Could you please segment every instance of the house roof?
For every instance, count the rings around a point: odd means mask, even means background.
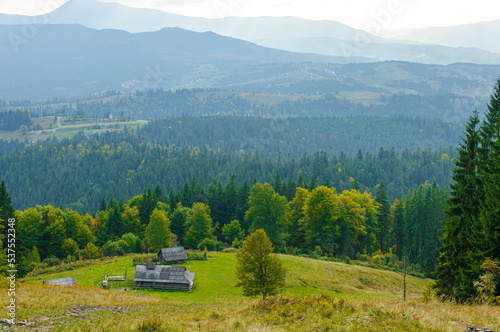
[[[76,284],[76,282],[75,277],[70,277],[66,278],[54,279],[49,280],[45,280],[44,279],[43,284],[47,284],[63,286],[75,286]]]
[[[173,247],[171,248],[164,248],[160,250],[159,255],[161,252],[161,254],[165,260],[165,261],[169,262],[170,261],[183,261],[187,260],[187,256],[185,251],[183,247]]]
[[[156,265],[154,269],[148,268],[147,265],[138,264],[135,271],[134,280],[136,282],[159,282],[163,283],[184,284],[192,284],[195,274],[195,273],[186,270],[186,268],[182,266],[174,266]]]

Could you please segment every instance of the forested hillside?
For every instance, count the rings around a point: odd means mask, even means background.
[[[58,113],[71,114],[82,111],[85,116],[98,117],[107,117],[112,113],[115,118],[130,119],[154,119],[174,116],[209,115],[244,115],[270,117],[313,117],[324,116],[349,117],[353,116],[414,117],[437,119],[448,122],[465,120],[470,114],[470,110],[476,107],[481,111],[485,110],[482,94],[467,93],[453,90],[440,93],[436,92],[426,82],[399,84],[400,89],[365,85],[360,82],[353,82],[353,78],[349,78],[344,85],[335,80],[327,84],[321,81],[304,83],[304,87],[297,88],[298,92],[286,92],[274,91],[262,93],[211,89],[189,89],[170,90],[154,89],[125,94],[118,91],[110,91],[86,97],[72,98],[55,98],[39,101],[5,101],[0,99],[0,110],[10,110],[21,108],[31,111],[32,116],[51,115]],[[331,90],[324,91],[315,89],[326,86]],[[471,89],[470,84],[463,87]],[[256,88],[249,91],[260,91]]]
[[[182,245],[187,248],[217,250],[228,246],[239,247],[245,236],[258,229],[264,229],[278,250],[284,253],[357,259],[398,268],[403,255],[408,255],[414,271],[430,276],[437,262],[438,234],[444,217],[442,212],[447,195],[436,183],[419,186],[417,190],[411,189],[405,199],[400,197],[391,205],[384,182],[376,186],[376,196],[361,190],[356,180],[351,190],[335,190],[327,179],[326,186],[318,186],[315,177],[308,183],[300,176],[298,180],[282,181],[277,173],[273,183],[237,184],[235,176],[224,186],[217,180],[204,189],[194,178],[189,184],[187,180],[181,190],[164,194],[159,185],[131,198],[124,203],[111,196],[109,201],[102,199],[98,213],[82,214],[69,209],[56,208],[51,204],[14,212],[3,181],[0,188],[0,203],[3,219],[17,218],[17,250],[20,263],[19,272],[23,275],[35,268],[42,268],[56,264],[63,259],[70,261],[77,259],[119,255],[132,252],[156,252],[163,247]]]
[[[325,151],[330,156],[342,153],[352,157],[360,150],[365,153],[377,154],[380,148],[391,149],[400,152],[406,149],[412,150],[428,148],[435,149],[457,145],[462,131],[461,124],[444,122],[439,120],[403,117],[394,118],[359,116],[343,118],[337,117],[323,117],[307,118],[303,117],[267,119],[260,117],[216,116],[214,117],[195,117],[169,118],[153,121],[141,128],[137,134],[143,141],[160,144],[170,144],[180,147],[187,146],[206,147],[224,152],[235,151],[258,152],[262,156],[275,158],[281,153],[282,157],[289,156],[296,159],[301,157],[305,153],[309,154],[319,151]]]
[[[94,116],[105,116],[111,113],[116,116],[135,117],[141,119],[191,115],[216,115],[220,114],[247,115],[271,117],[283,117],[336,116],[343,117],[364,115],[375,116],[406,116],[438,119],[446,121],[459,121],[467,116],[475,101],[471,98],[450,93],[440,94],[414,94],[394,93],[389,90],[354,85],[347,87],[337,87],[329,85],[334,92],[318,92],[313,89],[305,93],[284,95],[280,94],[259,95],[221,90],[184,89],[175,91],[167,90],[149,90],[138,92],[132,95],[118,95],[111,99],[98,101],[81,99],[76,103],[76,109],[83,111],[85,115]],[[71,108],[66,110],[71,113]]]
[[[30,114],[27,110],[23,111],[19,110],[14,111],[0,112],[0,131],[12,131],[19,130],[22,125],[29,126],[31,121]]]
[[[282,179],[296,181],[301,173],[304,180],[309,182],[315,176],[317,184],[324,184],[327,180],[340,191],[351,188],[354,178],[365,188],[371,190],[382,181],[386,183],[392,199],[412,188],[416,188],[427,181],[431,182],[435,179],[442,188],[449,182],[454,152],[452,147],[437,150],[423,149],[398,151],[380,148],[377,153],[366,153],[360,150],[352,157],[342,153],[335,155],[320,151],[313,153],[318,148],[311,148],[299,158],[284,154],[271,158],[262,156],[260,152],[225,151],[203,146],[179,147],[168,144],[168,140],[161,144],[156,144],[127,132],[121,133],[107,133],[100,136],[88,137],[81,135],[58,142],[48,141],[39,146],[33,145],[27,146],[24,151],[16,150],[0,158],[0,172],[10,187],[14,205],[20,209],[41,204],[61,205],[80,211],[96,211],[102,198],[108,198],[111,194],[120,199],[128,199],[150,185],[160,184],[163,190],[178,189],[187,181],[191,181],[195,176],[203,187],[215,180],[226,184],[234,173],[240,185],[245,181],[250,184],[254,181],[271,182],[278,171]]]

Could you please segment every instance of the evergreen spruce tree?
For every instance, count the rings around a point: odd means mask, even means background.
[[[282,188],[282,181],[278,170],[277,169],[275,176],[274,182],[272,184],[274,191],[280,195],[283,195]]]
[[[489,167],[488,173],[484,174],[483,181],[483,194],[484,192],[481,208],[481,217],[480,217],[486,240],[484,250],[485,257],[491,257],[500,261],[500,139],[494,146],[492,151],[495,155],[491,159],[492,163]]]
[[[309,190],[311,190],[311,191],[317,187],[317,179],[316,175],[313,175],[311,179],[311,181],[309,186]]]
[[[153,196],[155,202],[156,202],[160,201],[163,197],[163,193],[159,184],[157,184],[154,191]]]
[[[481,208],[480,217],[486,240],[484,248],[485,256],[500,259],[500,173],[500,81],[500,77],[496,84],[487,109],[484,120],[481,126],[480,133],[481,137],[480,162],[478,166],[480,175],[480,193],[479,202],[481,202]]]
[[[475,295],[476,291],[473,286],[474,281],[478,279],[480,272],[480,267],[483,260],[483,254],[480,247],[481,231],[478,221],[480,210],[480,181],[478,173],[479,155],[479,146],[480,138],[478,129],[479,119],[478,113],[476,110],[468,121],[464,138],[458,149],[458,156],[455,162],[452,178],[454,182],[451,186],[451,196],[448,200],[445,212],[449,220],[444,222],[441,240],[443,246],[440,250],[439,263],[435,273],[437,294],[444,297],[464,301]]]
[[[389,216],[390,212],[390,205],[388,199],[388,195],[387,190],[383,181],[378,185],[375,201],[380,204],[380,212],[377,219],[379,228],[379,230],[377,238],[380,250],[384,253],[387,252],[387,248],[388,236],[391,228]]]
[[[4,222],[1,217],[2,213],[2,210],[0,206],[0,265],[0,276],[2,276],[6,274],[7,268],[7,264],[6,249],[4,246],[5,229]]]
[[[15,210],[11,203],[11,199],[8,194],[6,188],[5,182],[3,179],[0,184],[0,220],[3,220],[2,223],[4,229],[7,229],[7,224],[9,219],[15,217]],[[3,239],[3,244],[4,248],[7,248],[7,239],[6,235]]]
[[[179,198],[183,206],[188,206],[188,207],[193,205],[193,194],[192,189],[189,184],[187,179],[186,179],[184,184],[179,195],[180,196]]]
[[[401,194],[395,201],[392,207],[391,216],[394,227],[393,231],[394,243],[396,247],[395,253],[400,261],[403,257],[403,255],[405,244],[405,236],[404,232],[405,228],[404,209],[404,203]]]
[[[100,207],[99,211],[106,211],[107,209],[107,204],[105,198],[103,197],[101,201]]]
[[[143,225],[147,226],[149,223],[151,214],[155,208],[156,204],[154,200],[153,195],[150,188],[148,188],[148,190],[142,195],[142,199],[139,203],[139,217],[142,225]]]
[[[248,198],[250,194],[250,188],[246,181],[245,181],[242,187],[239,188],[237,192],[237,196],[236,219],[240,221],[241,221],[241,226],[244,231],[248,230],[250,226],[245,220],[245,213],[248,209],[249,207],[248,202]]]

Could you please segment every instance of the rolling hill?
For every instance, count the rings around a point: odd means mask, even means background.
[[[338,263],[291,256],[282,256],[287,271],[287,287],[283,295],[271,298],[266,302],[241,296],[241,289],[235,287],[234,269],[235,255],[231,253],[210,253],[214,257],[206,261],[187,261],[186,268],[196,273],[198,284],[192,293],[151,290],[102,290],[97,287],[104,274],[127,271],[128,281],[132,281],[134,269],[131,256],[93,261],[80,267],[70,267],[65,271],[31,276],[21,281],[16,303],[24,309],[18,311],[18,321],[25,320],[32,330],[39,331],[55,328],[60,331],[73,331],[77,327],[83,330],[130,331],[235,331],[264,330],[281,331],[330,330],[373,330],[422,331],[461,330],[467,322],[480,326],[498,327],[500,314],[498,307],[488,306],[473,307],[461,306],[450,303],[440,303],[435,300],[423,301],[418,297],[427,281],[413,277],[407,277],[409,300],[403,301],[401,290],[403,275],[398,273],[349,264]],[[68,288],[41,284],[41,280],[75,276],[79,286]],[[1,297],[0,304],[7,306],[8,297]]]
[[[212,32],[198,33],[177,28],[165,28],[159,31],[133,34],[119,30],[95,30],[76,25],[47,25],[40,29],[29,39],[22,37],[23,26],[3,25],[0,29],[0,35],[9,37],[0,40],[0,81],[1,97],[8,99],[45,98],[56,96],[79,96],[106,90],[126,88],[134,89],[163,88],[211,85],[211,81],[241,67],[271,62],[279,63],[302,62],[306,61],[325,62],[339,60],[331,57],[308,54],[299,54],[271,49],[233,38],[220,36]]]
[[[27,38],[23,37],[26,25],[0,25],[0,34],[9,38],[0,39],[0,98],[5,100],[84,96],[110,90],[132,93],[138,90],[154,89],[203,88],[218,88],[277,93],[349,93],[353,91],[368,91],[372,93],[420,94],[427,95],[452,94],[480,100],[489,95],[492,83],[500,73],[500,65],[455,64],[444,66],[419,64],[406,62],[346,63],[347,58],[312,54],[296,53],[263,47],[242,40],[218,35],[212,32],[199,33],[177,28],[166,28],[154,32],[132,33],[113,29],[95,30],[76,25],[55,24],[40,26]]]

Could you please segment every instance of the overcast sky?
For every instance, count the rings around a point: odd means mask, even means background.
[[[367,30],[372,22],[377,22],[377,16],[384,29],[413,28],[432,26],[444,26],[495,20],[500,19],[500,1],[495,0],[330,0],[99,0],[103,2],[116,2],[136,7],[154,8],[169,12],[190,16],[210,17],[237,16],[293,16],[316,20],[325,19],[339,21],[353,27]],[[66,0],[0,0],[0,12],[32,15],[46,13],[46,8],[52,8],[54,3],[61,4]]]

